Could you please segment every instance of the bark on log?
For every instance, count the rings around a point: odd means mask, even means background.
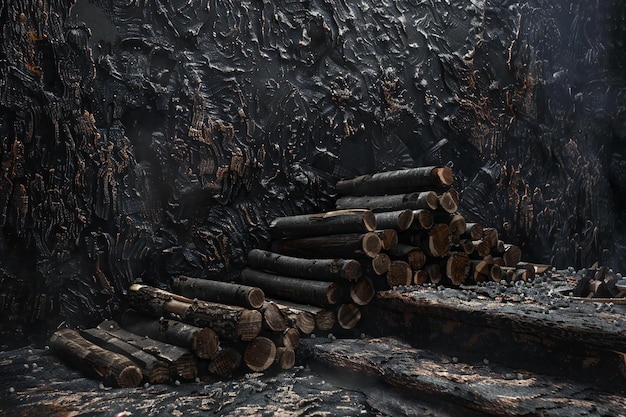
[[[285,318],[276,304],[267,300],[260,309],[260,310],[263,315],[263,323],[266,328],[274,332],[279,331],[283,331],[287,329],[287,324]]]
[[[273,300],[282,311],[292,311],[305,313],[311,315],[314,323],[314,326],[320,330],[325,331],[332,329],[336,322],[336,314],[331,310],[321,307],[310,305],[279,300]]]
[[[411,285],[413,280],[413,273],[410,265],[406,262],[398,260],[394,260],[391,264],[389,270],[386,275],[387,285],[391,288],[401,285],[406,286]]]
[[[373,259],[381,250],[381,242],[374,232],[369,232],[364,234],[356,234],[334,235],[313,237],[307,238],[278,240],[273,242],[272,247],[272,251],[278,253],[292,256],[308,258],[324,258],[322,257],[335,258],[339,257],[350,258],[356,256],[365,256]]]
[[[376,291],[371,279],[365,276],[364,276],[351,285],[350,290],[350,297],[353,302],[358,305],[366,305],[372,300],[375,295]]]
[[[104,349],[84,339],[77,331],[70,329],[62,329],[56,331],[50,338],[50,347],[54,353],[74,367],[102,379],[107,380],[111,377],[117,386],[124,388],[129,387],[137,387],[141,382],[143,377],[140,369],[131,361],[126,357]]]
[[[377,226],[377,222],[373,213],[369,210],[357,208],[358,209],[340,210],[324,213],[300,215],[276,218],[270,223],[269,230],[271,237],[275,239],[308,237],[338,234],[365,233],[376,230]]]
[[[360,263],[353,259],[313,259],[292,257],[258,249],[253,249],[248,254],[248,260],[252,268],[259,270],[264,270],[274,272],[278,274],[298,278],[310,279],[324,281],[337,281],[343,279],[354,281],[360,277],[362,273]]]
[[[469,275],[470,269],[470,260],[467,254],[460,252],[452,252],[448,257],[446,261],[446,276],[451,280],[453,285],[460,285],[464,283]]]
[[[407,209],[415,210],[422,209],[436,210],[439,206],[439,202],[437,194],[432,191],[426,191],[417,193],[375,196],[347,196],[339,198],[336,203],[337,209],[350,209],[359,208],[368,209],[374,212],[378,212],[395,211]]]
[[[432,212],[426,209],[419,209],[417,210],[413,210],[413,221],[409,229],[414,230],[430,230],[435,223],[435,219]]]
[[[409,245],[403,243],[399,243],[396,247],[388,252],[390,257],[396,260],[402,260],[406,262],[410,265],[411,269],[415,271],[422,269],[426,261],[426,255],[422,249],[415,246]]]
[[[482,239],[484,235],[484,231],[483,226],[479,223],[467,223],[464,233],[460,236],[463,238],[473,240],[478,240]]]
[[[197,370],[193,356],[189,349],[165,343],[155,340],[139,336],[120,327],[117,322],[110,320],[105,320],[96,327],[98,329],[114,337],[153,355],[158,359],[166,362],[174,373],[184,379],[189,380],[194,380],[197,374]]]
[[[265,301],[265,296],[263,292],[260,288],[243,285],[184,276],[180,276],[173,280],[172,287],[173,291],[179,294],[192,299],[196,298],[206,301],[239,306],[251,309],[259,309]]]
[[[295,352],[293,349],[286,347],[277,347],[276,352],[274,364],[281,370],[288,370],[293,368],[295,364]]]
[[[337,311],[337,321],[340,326],[344,329],[349,330],[355,328],[361,320],[361,312],[358,306],[355,304],[348,303],[340,306]]]
[[[232,374],[241,364],[242,356],[238,351],[230,347],[224,347],[217,351],[212,357],[207,369],[210,374],[216,375],[222,377],[226,377]]]
[[[396,247],[398,243],[398,235],[395,229],[385,229],[383,230],[376,230],[374,233],[377,235],[381,242],[381,250],[388,251]]]
[[[203,301],[197,301],[159,289],[139,284],[133,284],[129,289],[127,295],[128,300],[133,308],[141,312],[157,317],[173,318],[200,327],[209,327],[216,332],[221,340],[228,341],[240,340],[247,341],[254,339],[262,329],[262,316],[259,311],[246,309],[241,307],[231,306]]]
[[[454,213],[457,211],[458,207],[457,202],[450,192],[445,192],[440,196],[438,198],[439,202],[439,206],[445,211],[448,213]]]
[[[337,304],[341,298],[342,292],[342,286],[335,282],[307,280],[277,275],[255,270],[250,268],[244,268],[240,275],[242,283],[249,285],[255,285],[264,288],[268,295],[296,302],[324,306]]]
[[[409,209],[393,211],[375,213],[376,225],[377,229],[393,229],[399,231],[401,231],[409,229],[414,220],[413,211]]]
[[[249,369],[255,372],[261,372],[266,370],[275,362],[277,348],[273,341],[268,338],[260,336],[248,343],[243,356],[243,360]]]
[[[174,376],[170,372],[170,368],[169,364],[144,351],[143,350],[97,328],[93,328],[80,331],[81,336],[104,349],[111,351],[124,356],[133,362],[141,371],[145,379],[152,384],[163,383],[170,380]]]
[[[287,321],[288,326],[297,329],[304,334],[310,334],[315,330],[316,326],[315,314],[311,313],[306,307],[305,305],[279,300],[272,300],[272,302],[276,304]]]
[[[336,190],[338,194],[360,196],[415,191],[419,190],[450,187],[454,181],[454,177],[452,169],[448,167],[432,166],[390,171],[360,176],[355,178],[338,181],[336,185]]]

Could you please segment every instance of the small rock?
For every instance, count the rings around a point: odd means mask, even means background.
[[[485,358],[484,360],[483,358],[483,362],[486,366],[487,365],[491,362],[489,360]]]
[[[38,367],[37,363],[34,363],[31,365],[33,369],[36,369]]]
[[[523,374],[519,373],[518,372],[516,376],[518,380],[523,380],[524,378]]]
[[[98,387],[100,390],[105,390],[105,387],[103,383],[100,383]]]
[[[452,362],[454,363],[458,363],[459,360],[458,357],[454,356],[453,358],[452,356]]]
[[[361,333],[360,336],[361,339],[365,339],[366,338],[366,334],[365,333]]]
[[[13,393],[15,393],[15,389],[14,387],[10,387],[8,390],[8,392],[12,394]]]
[[[29,369],[29,365],[27,364],[25,364],[23,365],[24,369]]]
[[[150,386],[151,385],[147,382],[142,386],[145,388],[149,388]]]
[[[506,373],[504,377],[507,380],[513,380],[517,378],[517,375],[514,373]]]
[[[316,334],[312,333],[311,332],[310,337],[311,339],[315,339],[316,338]]]
[[[181,384],[179,380],[175,380],[174,384],[177,386],[179,386]]]

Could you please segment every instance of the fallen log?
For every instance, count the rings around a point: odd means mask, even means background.
[[[123,328],[135,334],[163,342],[191,349],[197,357],[206,359],[210,358],[217,350],[219,346],[219,339],[216,333],[210,328],[201,328],[175,320],[165,319],[158,319],[141,314],[133,310],[126,310],[121,318],[120,323]]]
[[[280,300],[271,300],[278,307],[285,318],[289,327],[298,329],[302,334],[310,334],[316,329],[316,320],[315,315],[309,311],[302,305]]]
[[[136,310],[155,317],[173,318],[200,327],[208,327],[214,330],[221,340],[230,341],[239,340],[248,341],[254,339],[262,329],[262,316],[260,312],[239,307],[191,299],[162,290],[140,284],[134,284],[128,289],[127,298],[131,306]]]
[[[344,329],[349,330],[355,328],[361,320],[361,312],[358,306],[355,304],[348,303],[340,306],[337,311],[337,321],[340,326]]]
[[[376,234],[372,232],[362,234],[352,234],[321,236],[308,238],[276,240],[272,245],[272,251],[278,253],[292,256],[308,258],[321,258],[325,257],[334,258],[340,257],[349,258],[356,256],[365,256],[373,259],[381,250],[381,243]]]
[[[271,237],[275,239],[308,237],[340,234],[361,233],[370,232],[376,230],[377,226],[377,222],[373,213],[367,209],[355,208],[357,209],[339,210],[330,212],[282,217],[277,218],[272,221],[269,226],[269,230]]]
[[[278,275],[268,273],[249,268],[245,268],[241,271],[240,278],[242,283],[262,287],[270,295],[274,297],[280,297],[290,301],[323,306],[337,304],[341,298],[342,292],[342,286],[335,282],[306,280]]]
[[[264,270],[274,272],[278,274],[297,278],[310,279],[324,281],[335,281],[343,279],[354,281],[360,277],[362,272],[360,263],[353,259],[313,259],[292,257],[258,249],[253,249],[248,254],[248,261],[251,267],[258,270]]]
[[[197,374],[197,370],[193,356],[189,349],[165,343],[155,340],[137,335],[121,328],[117,322],[110,320],[105,320],[97,326],[97,329],[113,337],[123,341],[152,355],[168,364],[175,375],[187,380],[194,380]]]
[[[263,292],[260,288],[247,286],[243,285],[184,276],[180,276],[173,280],[172,287],[173,291],[179,294],[192,299],[197,298],[206,301],[239,306],[251,309],[257,309],[261,307],[265,300],[265,296]]]
[[[424,192],[392,195],[376,196],[345,196],[338,199],[335,206],[340,209],[348,209],[361,208],[368,209],[374,212],[378,212],[395,211],[407,209],[415,210],[422,209],[436,210],[439,206],[439,200],[437,194],[432,191],[426,191]]]
[[[501,251],[496,251],[496,253],[502,257],[505,266],[511,267],[515,266],[520,262],[522,254],[521,250],[518,246],[504,243]]]
[[[284,331],[280,332],[274,332],[268,336],[272,339],[277,347],[286,347],[295,350],[299,346],[300,342],[300,331],[295,328],[288,328]]]
[[[248,343],[243,356],[243,361],[249,369],[255,372],[261,372],[266,370],[275,362],[277,348],[273,341],[268,338],[261,336],[259,336]]]
[[[359,196],[394,193],[439,188],[448,188],[453,184],[454,180],[453,172],[451,168],[443,166],[430,166],[383,172],[338,181],[336,185],[337,194]]]
[[[61,329],[53,333],[49,341],[51,350],[58,356],[74,367],[96,377],[107,381],[112,379],[116,385],[123,388],[130,387],[135,387],[140,384],[143,378],[141,370],[130,360],[126,357],[102,348],[84,339],[77,331],[70,329]]]
[[[403,210],[382,212],[375,213],[376,227],[380,229],[393,229],[397,231],[401,231],[409,229],[414,220],[413,211],[408,209]]]

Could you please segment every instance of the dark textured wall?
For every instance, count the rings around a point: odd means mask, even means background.
[[[127,285],[137,279],[166,287],[170,277],[180,273],[226,278],[240,267],[249,248],[266,246],[268,221],[279,215],[324,210],[333,206],[333,183],[339,178],[379,170],[434,164],[450,164],[455,169],[462,198],[461,210],[467,217],[500,228],[506,240],[523,245],[526,259],[577,268],[599,262],[619,269],[625,266],[626,95],[624,43],[626,32],[625,7],[618,0],[573,2],[448,0],[265,1],[195,0],[115,1],[1,0],[0,103],[1,174],[0,179],[0,305],[3,332],[16,327],[53,324],[62,319],[87,325],[111,313]]]

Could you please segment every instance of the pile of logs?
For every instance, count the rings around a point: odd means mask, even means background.
[[[603,299],[626,298],[626,280],[622,279],[620,275],[616,274],[613,270],[606,267],[584,270],[583,276],[577,282],[573,292],[573,296],[582,298],[591,299],[595,301],[599,301],[599,299]]]

